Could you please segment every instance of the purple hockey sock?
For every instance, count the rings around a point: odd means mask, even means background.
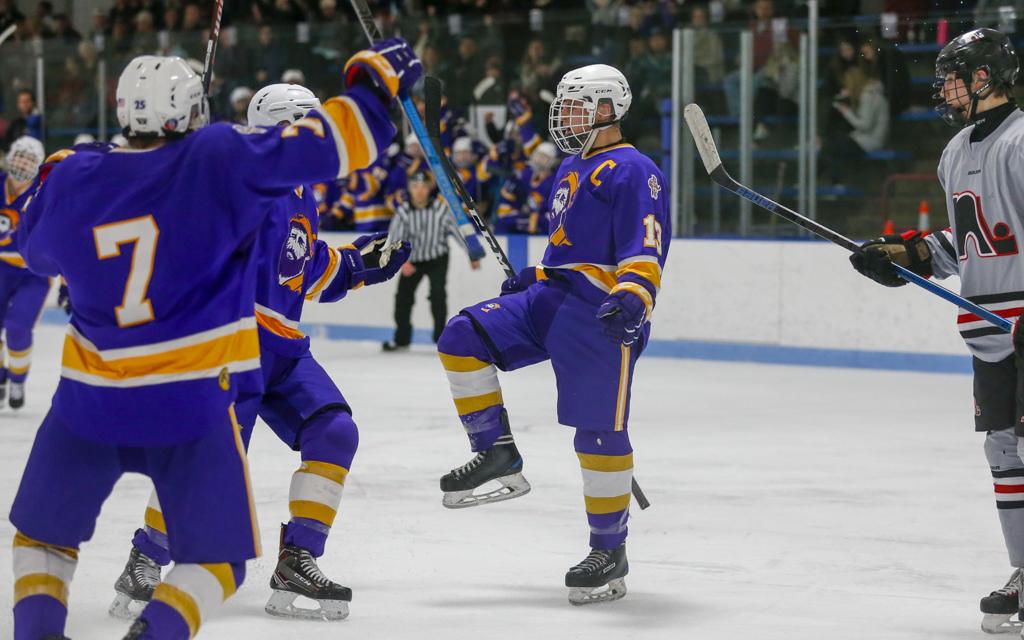
[[[145,632],[141,635],[140,640],[189,640],[191,633],[188,625],[183,616],[175,609],[169,605],[159,600],[153,600],[145,608],[139,616],[139,620],[145,620],[148,624]]]
[[[48,635],[63,636],[67,615],[67,608],[58,600],[47,595],[36,595],[23,598],[14,606],[14,640],[37,640]]]
[[[142,528],[137,531],[131,543],[145,555],[161,566],[167,566],[170,562],[169,542],[166,535],[158,531]]]

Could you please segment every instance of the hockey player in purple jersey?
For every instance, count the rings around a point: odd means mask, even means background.
[[[117,84],[118,118],[132,144],[130,149],[74,152],[49,169],[23,213],[18,234],[20,252],[32,272],[67,279],[73,311],[65,341],[61,379],[50,410],[39,429],[9,519],[18,531],[14,543],[14,640],[63,640],[68,593],[81,543],[91,538],[100,507],[123,472],[149,474],[161,501],[173,567],[128,632],[125,640],[187,640],[223,599],[232,595],[244,578],[245,562],[261,553],[242,441],[234,410],[235,401],[263,388],[255,303],[258,231],[279,201],[299,185],[329,181],[370,164],[395,133],[385,107],[421,70],[405,41],[390,40],[350,59],[345,97],[331,99],[289,127],[272,129],[216,124],[205,127],[207,108],[200,78],[178,57],[143,56],[130,61]]]
[[[24,405],[24,385],[31,363],[34,327],[40,316],[51,285],[51,278],[30,273],[17,249],[15,236],[20,218],[20,212],[32,193],[31,186],[45,157],[43,145],[35,138],[24,136],[14,141],[6,158],[7,174],[0,173],[0,181],[3,185],[4,195],[0,208],[0,321],[5,333],[7,356],[6,366],[0,367],[0,407],[8,394],[11,409],[17,409]]]
[[[549,219],[548,200],[554,184],[555,171],[560,160],[555,146],[549,142],[543,142],[537,146],[529,158],[528,166],[517,175],[507,179],[500,192],[496,233],[547,234]]]
[[[890,266],[895,262],[923,276],[941,278],[959,275],[961,295],[1003,317],[1018,318],[1024,308],[1024,264],[1019,244],[1024,238],[1024,218],[1021,213],[1024,190],[1024,116],[1013,98],[1013,87],[1018,71],[1018,59],[1009,37],[991,29],[975,29],[956,38],[943,48],[936,61],[937,109],[948,122],[964,127],[947,145],[939,162],[938,176],[945,191],[950,228],[924,237],[919,233],[885,236],[864,244],[864,253],[851,256],[855,269],[886,286],[905,285]],[[1024,459],[1022,413],[1024,406],[1024,333],[1018,321],[1014,338],[967,311],[961,310],[957,326],[973,356],[975,429],[986,434],[984,450],[993,477],[996,504],[1013,574],[1007,584],[981,600],[982,628],[990,634],[1021,631],[1021,569],[1024,565]]]
[[[410,253],[407,245],[391,253],[390,259],[382,268],[377,264],[387,235],[362,236],[353,245],[334,249],[315,236],[319,221],[317,201],[310,188],[300,187],[278,201],[260,231],[258,246],[260,254],[256,277],[256,315],[265,392],[237,401],[236,412],[246,449],[258,414],[287,446],[301,452],[302,464],[293,476],[289,497],[291,518],[282,531],[278,565],[271,579],[272,596],[265,610],[272,615],[305,619],[336,620],[347,618],[351,590],[327,579],[317,565],[340,504],[345,479],[358,446],[358,432],[350,407],[330,377],[311,355],[308,338],[298,328],[304,301],[332,302],[343,298],[351,288],[383,282],[395,275]],[[158,497],[153,494],[145,514],[145,526],[136,532],[128,562],[114,586],[117,594],[109,612],[114,617],[133,619],[160,581],[160,567],[170,563],[167,533]],[[298,85],[274,84],[257,91],[249,105],[248,125],[269,128],[292,125],[320,104],[311,91]],[[293,605],[299,595],[318,602],[319,609],[304,609]]]
[[[614,600],[625,595],[624,577],[628,570],[625,547],[632,472],[632,453],[627,430],[633,368],[646,343],[671,234],[666,181],[656,165],[623,140],[618,126],[632,102],[628,82],[619,71],[607,65],[591,65],[565,74],[550,109],[549,130],[559,148],[572,155],[560,165],[549,202],[552,218],[544,260],[503,283],[500,297],[468,307],[449,322],[437,346],[449,380],[455,404],[476,457],[440,479],[446,508],[468,507],[518,497],[530,491],[504,406],[497,371],[510,371],[550,359],[558,385],[558,422],[576,429],[575,446],[582,468],[591,553],[565,575],[570,601],[575,605]],[[475,490],[495,479],[501,488],[475,494]]]

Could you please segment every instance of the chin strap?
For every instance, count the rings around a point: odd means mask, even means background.
[[[605,129],[611,126],[622,122],[625,117],[625,113],[623,116],[607,122],[593,125],[591,131],[581,149],[580,153],[584,155],[588,153],[592,147],[600,130]]]

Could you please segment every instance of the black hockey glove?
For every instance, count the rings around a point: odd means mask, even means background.
[[[932,276],[931,252],[921,232],[909,232],[903,235],[892,234],[863,243],[861,252],[853,253],[850,257],[851,264],[861,274],[887,287],[897,287],[905,285],[907,281],[899,277],[892,265],[897,264],[923,277]]]
[[[1017,360],[1019,375],[1024,372],[1024,328],[1021,328],[1021,322],[1024,321],[1024,312],[1014,325],[1012,332],[1013,344]]]

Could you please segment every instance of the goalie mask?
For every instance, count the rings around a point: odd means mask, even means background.
[[[632,94],[625,76],[617,69],[608,65],[597,64],[587,66],[571,71],[564,75],[557,87],[557,94],[549,109],[549,132],[556,145],[565,153],[570,154],[589,151],[599,130],[616,124],[624,118],[631,104]],[[612,118],[606,122],[595,124],[599,106],[609,104]]]
[[[31,181],[38,174],[39,168],[45,159],[45,152],[42,143],[37,139],[27,136],[22,136],[13,142],[6,158],[7,173],[15,183],[21,184]]]

